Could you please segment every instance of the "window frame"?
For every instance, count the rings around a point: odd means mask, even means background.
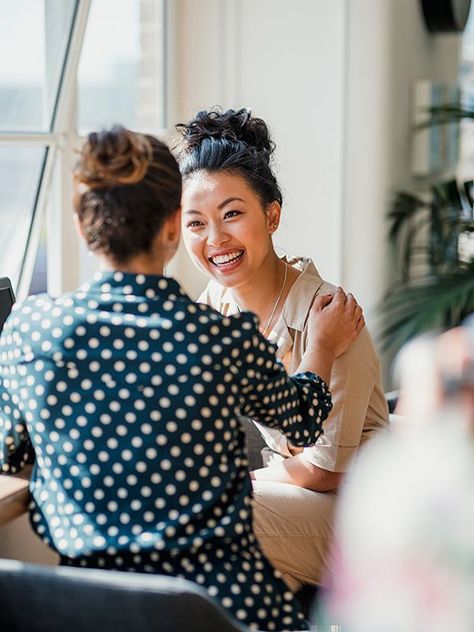
[[[28,295],[39,243],[41,226],[44,220],[55,164],[64,160],[64,154],[70,151],[71,141],[71,123],[74,119],[76,75],[90,7],[92,0],[76,0],[63,59],[49,131],[41,132],[0,132],[0,146],[35,146],[39,145],[45,149],[45,157],[38,181],[29,230],[22,261],[19,278],[15,288],[18,299],[22,300]],[[73,273],[78,267],[77,257],[71,252],[69,247],[63,250],[67,260],[59,262],[55,256],[48,267],[48,291],[55,293],[62,290],[62,272],[66,265]],[[53,218],[48,222],[49,227],[61,227],[63,222],[61,217],[68,205],[61,204],[52,209]],[[54,242],[58,238],[57,229],[53,228],[53,234],[48,234],[48,255],[50,242]],[[63,181],[60,186],[65,186]]]
[[[21,132],[0,132],[0,146],[42,146],[45,150],[45,157],[38,181],[28,235],[22,260],[19,278],[14,288],[18,300],[24,300],[29,293],[40,240],[42,226],[46,223],[47,241],[47,291],[53,296],[72,290],[81,283],[81,248],[73,230],[71,216],[72,183],[71,174],[75,158],[75,153],[84,138],[79,135],[77,123],[77,80],[79,63],[91,7],[93,0],[76,0],[63,59],[49,131]],[[175,27],[177,18],[175,3],[168,0],[162,0],[163,50],[163,116],[164,128],[154,132],[161,136],[166,137],[176,109],[176,61],[175,57],[176,43]]]

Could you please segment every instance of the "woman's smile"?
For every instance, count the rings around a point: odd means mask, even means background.
[[[226,272],[235,270],[242,263],[242,259],[244,255],[244,250],[239,249],[224,253],[212,255],[208,259],[214,266],[218,268],[220,272]]]

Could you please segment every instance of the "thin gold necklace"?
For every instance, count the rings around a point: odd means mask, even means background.
[[[288,267],[286,263],[284,263],[285,267],[284,280],[279,294],[274,305],[269,319],[265,327],[262,331],[262,336],[266,336],[267,331],[271,323],[284,291],[286,285],[288,273]]]
[[[284,262],[285,267],[284,280],[280,291],[274,305],[270,316],[264,328],[260,330],[263,336],[265,336],[269,327],[271,323],[284,291],[286,285],[288,273],[288,265]],[[237,308],[240,313],[242,311],[239,305],[236,303]]]

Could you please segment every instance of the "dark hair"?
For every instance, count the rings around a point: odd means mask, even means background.
[[[252,117],[250,110],[246,109],[222,111],[216,108],[209,111],[201,111],[188,123],[175,126],[182,136],[181,141],[177,148],[181,172],[184,179],[199,171],[228,171],[241,175],[259,196],[264,207],[274,201],[282,203],[282,194],[270,164],[275,145],[271,140],[269,130],[265,122],[261,118]]]
[[[177,162],[166,145],[155,137],[136,133],[117,125],[108,130],[89,134],[82,149],[74,171],[75,193],[73,202],[86,240],[91,250],[111,258],[121,264],[140,252],[149,252],[153,240],[159,232],[165,220],[179,208],[182,189],[182,180]]]

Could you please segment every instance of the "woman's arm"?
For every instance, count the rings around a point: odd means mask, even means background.
[[[333,295],[329,294],[317,296],[311,308],[307,322],[308,341],[303,357],[297,372],[312,371],[329,383],[333,363],[335,358],[345,352],[358,336],[364,325],[362,310],[351,294],[346,295],[340,286]]]
[[[293,449],[291,445],[287,444],[288,451],[294,455],[286,459],[284,465],[278,458],[269,462],[268,467],[253,473],[256,479],[294,484],[315,491],[327,491],[338,487],[343,478],[343,473],[347,471],[359,447],[364,427],[367,422],[372,431],[385,426],[388,421],[388,413],[382,389],[380,374],[380,365],[368,331],[364,329],[349,350],[334,363],[330,385],[333,407],[330,417],[325,424],[324,437],[302,453],[300,448]]]
[[[354,299],[338,289],[333,297],[328,295],[317,297],[312,307],[308,320],[308,348],[303,357],[298,373],[289,378],[283,367],[275,358],[275,348],[259,332],[253,336],[251,353],[247,353],[249,342],[244,343],[243,350],[244,361],[237,363],[243,368],[244,375],[241,386],[243,394],[241,412],[267,426],[281,430],[293,446],[311,446],[322,432],[322,424],[331,410],[330,394],[325,381],[329,379],[334,358],[345,351],[357,336],[364,324],[361,310]]]
[[[343,473],[331,472],[318,467],[306,460],[302,454],[298,454],[283,461],[274,463],[266,467],[251,472],[251,477],[253,480],[266,481],[271,481],[290,484],[313,491],[320,492],[326,492],[336,490],[343,479]]]
[[[256,420],[268,427],[280,430],[292,445],[304,447],[312,445],[322,432],[322,423],[327,417],[332,407],[330,393],[324,381],[312,372],[301,373],[292,377],[288,376],[283,366],[275,357],[275,348],[259,333],[253,337],[252,349],[258,348],[258,354],[247,354],[247,358],[251,357],[250,363],[237,361],[236,365],[241,375],[240,384],[241,388],[240,409],[241,414]]]
[[[23,469],[25,465],[33,463],[34,459],[34,452],[30,440],[22,410],[22,401],[18,384],[18,376],[16,370],[18,359],[16,352],[19,343],[13,332],[10,317],[5,325],[0,338],[0,473],[16,474]]]
[[[23,469],[24,465],[33,463],[34,459],[34,452],[30,441],[25,422],[15,402],[18,399],[12,397],[8,388],[5,383],[6,381],[0,373],[0,473],[15,474]]]

